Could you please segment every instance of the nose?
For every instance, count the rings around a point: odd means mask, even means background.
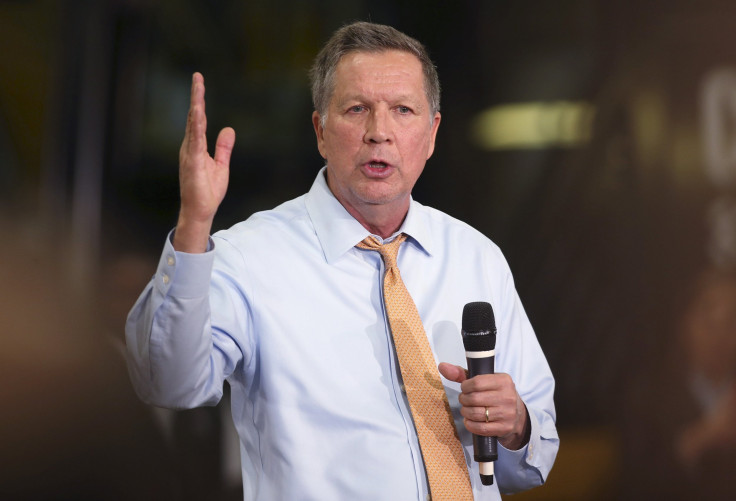
[[[363,140],[367,143],[382,143],[391,140],[391,130],[389,112],[386,110],[378,109],[371,112],[366,124],[366,132]]]

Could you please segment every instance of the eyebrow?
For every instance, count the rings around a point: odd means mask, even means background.
[[[404,103],[411,106],[414,110],[423,110],[427,107],[422,99],[418,99],[408,94],[403,94],[392,99],[391,102],[399,104]],[[342,106],[351,101],[363,102],[372,101],[361,94],[351,94],[335,102],[338,106]]]

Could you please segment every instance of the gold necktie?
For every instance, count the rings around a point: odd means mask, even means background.
[[[473,496],[465,457],[459,440],[446,394],[417,309],[401,278],[397,264],[398,249],[407,236],[401,233],[393,242],[382,245],[373,237],[368,237],[356,246],[360,248],[378,251],[382,256],[386,269],[383,286],[385,306],[399,363],[405,389],[413,417],[426,469],[431,494],[433,501],[456,500],[472,500]]]

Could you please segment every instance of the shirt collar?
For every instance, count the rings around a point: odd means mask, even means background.
[[[323,167],[319,172],[310,190],[306,195],[305,200],[306,208],[313,225],[326,259],[329,264],[338,259],[370,234],[340,203],[335,197],[327,185],[325,173],[327,167]],[[411,242],[431,256],[432,240],[425,207],[411,199],[407,217],[397,233],[406,233],[409,237],[406,242]]]

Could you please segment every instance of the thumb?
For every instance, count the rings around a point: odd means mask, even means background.
[[[442,376],[449,380],[454,382],[461,383],[467,379],[467,373],[465,369],[459,366],[444,362],[439,364],[438,369]]]
[[[235,141],[235,132],[231,127],[227,127],[221,130],[217,138],[214,156],[214,160],[218,165],[227,167],[229,164],[231,155]]]

